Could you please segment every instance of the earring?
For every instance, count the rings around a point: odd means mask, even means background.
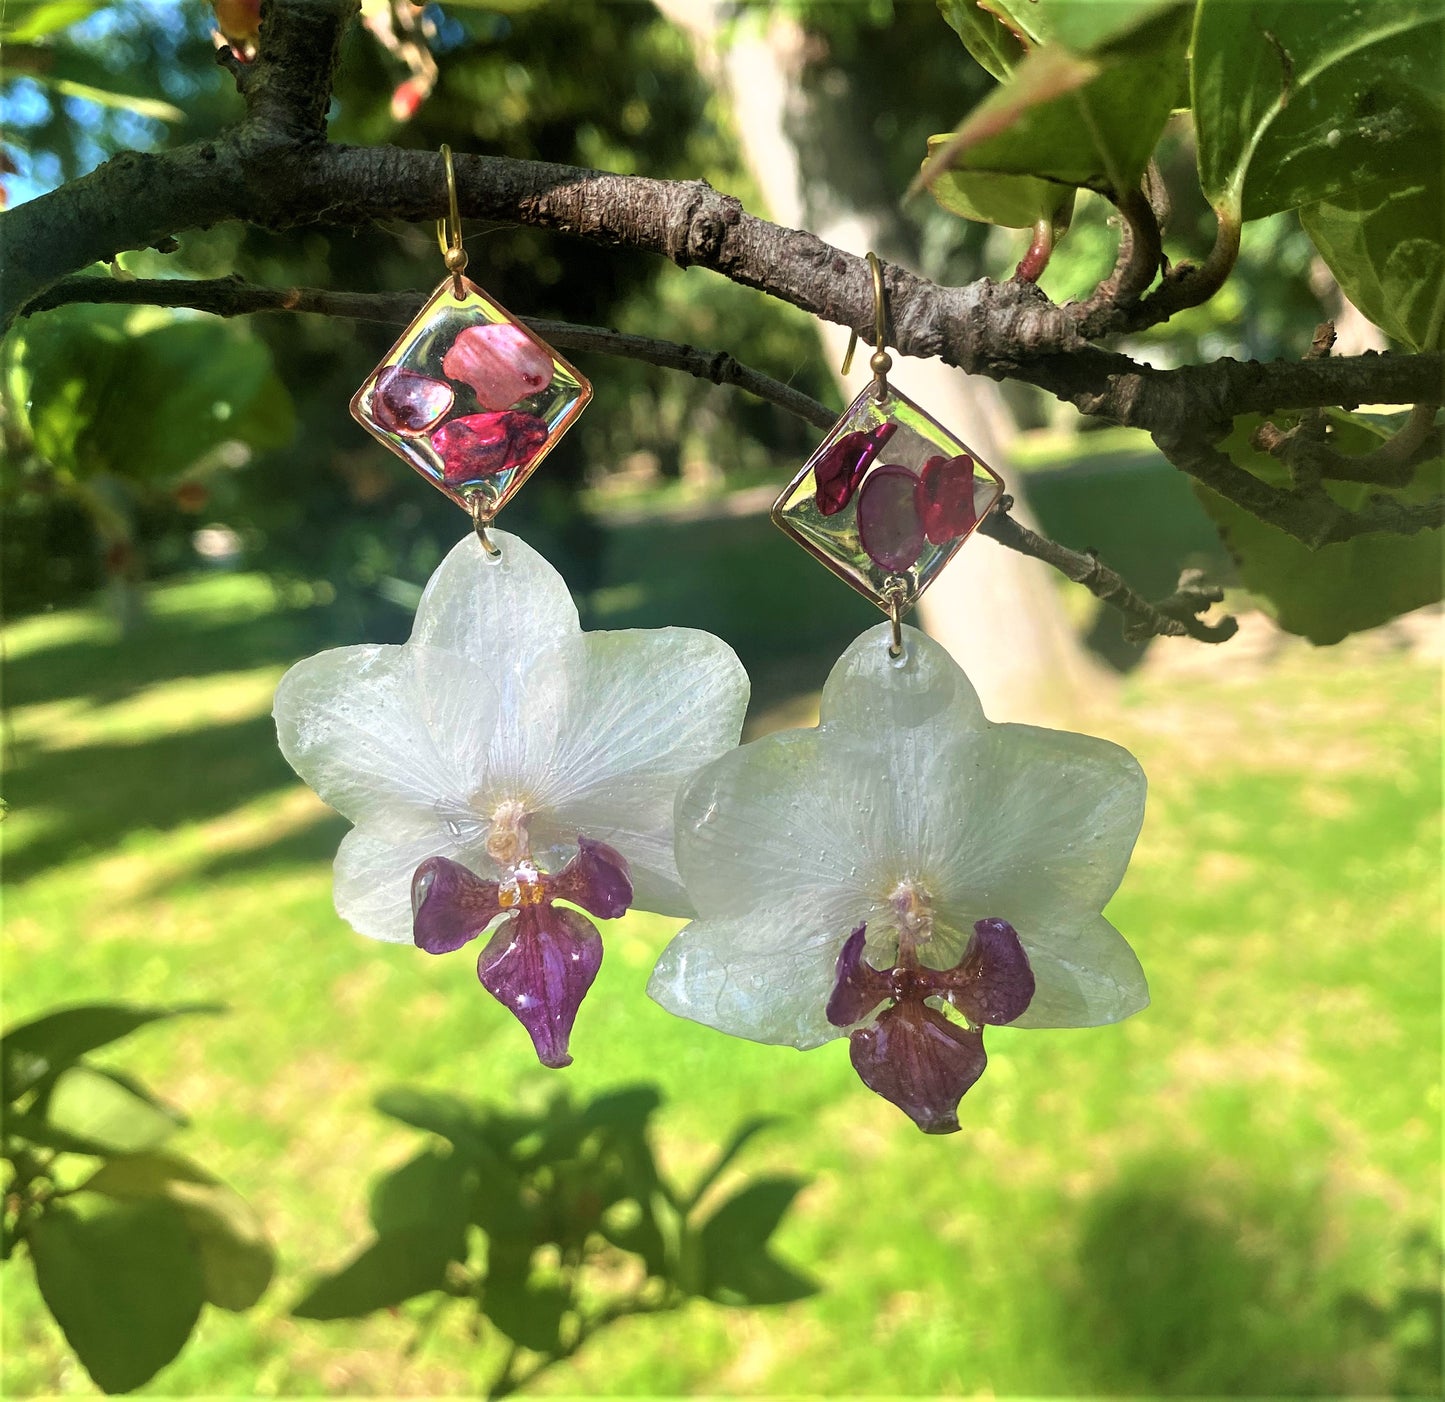
[[[352,411],[368,430],[472,515],[473,530],[446,556],[423,593],[407,644],[340,648],[300,661],[282,678],[273,707],[281,750],[298,774],[352,824],[333,867],[336,910],[360,934],[441,954],[457,949],[497,924],[478,961],[479,980],[525,1027],[543,1065],[566,1066],[577,1009],[601,968],[603,939],[588,916],[610,920],[635,907],[673,915],[691,914],[672,856],[672,811],[681,780],[737,743],[748,696],[747,677],[731,649],[710,634],[681,628],[584,633],[562,576],[519,538],[492,529],[493,519],[574,420],[591,393],[585,378],[466,277],[450,150],[443,146],[449,210],[438,231],[449,275],[355,396]]]
[[[826,679],[817,727],[771,735],[716,759],[684,786],[677,807],[676,856],[697,916],[662,953],[648,989],[654,999],[674,1013],[751,1040],[809,1048],[847,1034],[852,1064],[866,1086],[900,1107],[927,1133],[956,1131],[959,1100],[985,1069],[985,1026],[1082,1026],[1116,1021],[1148,1004],[1145,979],[1131,948],[1100,912],[1122,878],[1142,822],[1146,781],[1135,759],[1120,747],[1090,736],[988,721],[966,676],[941,647],[901,618],[1002,493],[1002,481],[964,443],[888,386],[882,269],[870,253],[875,299],[874,377],[778,499],[773,518],[791,537],[890,615],[851,644]]]

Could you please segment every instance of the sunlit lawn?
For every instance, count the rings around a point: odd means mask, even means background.
[[[282,1256],[277,1284],[251,1316],[207,1315],[188,1349],[146,1389],[159,1394],[473,1394],[491,1372],[498,1345],[446,1320],[413,1357],[414,1313],[351,1324],[292,1323],[285,1313],[311,1272],[344,1258],[364,1229],[366,1180],[416,1142],[369,1109],[376,1091],[401,1081],[496,1102],[536,1101],[563,1075],[581,1093],[649,1079],[665,1092],[661,1153],[679,1171],[700,1163],[741,1118],[767,1109],[786,1117],[737,1170],[786,1169],[812,1179],[778,1245],[824,1285],[812,1301],[746,1313],[709,1305],[620,1325],[536,1387],[574,1394],[1151,1393],[1284,1395],[1439,1391],[1439,683],[1434,665],[1364,643],[1326,652],[1290,647],[1270,669],[1217,666],[1185,675],[1147,666],[1094,728],[1133,747],[1153,781],[1149,813],[1135,864],[1111,910],[1151,972],[1154,1007],[1124,1026],[1095,1032],[993,1032],[990,1069],[965,1103],[963,1135],[927,1139],[855,1082],[842,1043],[805,1055],[741,1043],[668,1017],[642,996],[646,974],[670,927],[646,916],[618,923],[563,1074],[538,1070],[517,1027],[479,988],[467,955],[441,960],[355,938],[331,911],[329,859],[345,826],[301,789],[276,753],[268,714],[272,687],[286,663],[309,648],[314,617],[277,611],[260,579],[215,577],[158,591],[148,630],[117,645],[100,615],[59,613],[10,628],[5,1021],[78,999],[224,1000],[228,1016],[142,1031],[114,1053],[193,1115],[180,1146],[225,1176],[264,1211]],[[17,1259],[4,1268],[4,1393],[88,1390]]]

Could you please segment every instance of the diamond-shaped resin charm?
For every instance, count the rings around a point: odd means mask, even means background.
[[[890,596],[901,590],[904,605],[913,604],[1003,494],[1003,480],[967,447],[912,402],[888,386],[879,399],[872,384],[855,399],[771,509],[774,522],[843,579],[888,612]]]
[[[554,350],[517,321],[469,279],[460,276],[443,282],[351,401],[351,413],[370,432],[481,521],[490,521],[547,454],[585,406],[592,393],[590,383]]]

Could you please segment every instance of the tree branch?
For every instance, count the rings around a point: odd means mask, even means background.
[[[1187,636],[1210,643],[1224,642],[1238,631],[1238,622],[1230,615],[1210,624],[1198,616],[1223,598],[1223,590],[1202,585],[1195,571],[1182,576],[1177,592],[1155,605],[1129,587],[1118,573],[1103,563],[1094,552],[1075,552],[1032,531],[1007,513],[1013,502],[1006,494],[979,526],[979,532],[1016,551],[1045,562],[1125,616],[1125,637],[1136,642],[1152,636]]]
[[[0,215],[0,307],[6,325],[68,274],[130,248],[170,245],[176,232],[240,220],[275,230],[310,224],[358,226],[384,218],[428,220],[443,212],[442,162],[431,152],[337,146],[321,140],[340,36],[356,10],[356,0],[267,0],[259,54],[244,76],[245,117],[221,138],[154,155],[123,153],[87,176]],[[1359,512],[1346,512],[1321,491],[1282,491],[1241,470],[1216,448],[1237,415],[1366,403],[1429,403],[1444,398],[1445,358],[1438,354],[1242,364],[1228,360],[1161,371],[1089,344],[1073,314],[1024,281],[940,287],[893,265],[885,269],[895,348],[902,354],[940,357],[965,371],[1038,385],[1086,414],[1148,431],[1176,465],[1278,528],[1314,545],[1369,530],[1421,530],[1439,513],[1379,497]],[[461,210],[469,217],[527,224],[596,242],[621,245],[702,267],[869,337],[873,323],[872,285],[867,263],[804,232],[769,224],[703,182],[670,182],[529,161],[458,155],[456,164]],[[1151,325],[1212,295],[1231,271],[1238,248],[1238,226],[1221,220],[1214,250],[1200,267],[1180,266],[1127,312],[1128,327]],[[1134,294],[1149,260],[1153,215],[1130,209],[1129,255],[1114,279],[1119,299]]]
[[[238,277],[199,280],[177,279],[120,279],[81,275],[58,282],[25,310],[27,315],[74,302],[185,307],[227,317],[264,312],[309,313],[402,326],[411,321],[426,299],[428,292],[352,293],[299,287],[275,288],[248,283]],[[604,354],[678,370],[719,385],[733,385],[822,429],[830,428],[837,418],[837,413],[790,386],[748,366],[726,352],[705,350],[665,340],[561,321],[522,317],[526,324],[559,349]]]

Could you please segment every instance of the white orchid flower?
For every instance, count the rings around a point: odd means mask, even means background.
[[[601,936],[584,916],[552,905],[559,898],[609,918],[633,906],[668,915],[691,914],[673,855],[673,802],[683,779],[737,743],[748,694],[747,676],[730,648],[708,633],[680,628],[584,633],[562,576],[520,539],[495,531],[502,556],[490,559],[472,534],[451,550],[426,587],[407,644],[347,646],[296,663],[279,683],[274,710],[281,750],[297,773],[353,825],[335,857],[336,911],[359,933],[382,941],[413,942],[433,953],[460,947],[510,910],[478,961],[481,980],[526,1026],[545,1065],[566,1065],[571,1024],[601,961]]]
[[[956,1130],[958,1100],[985,1067],[981,1026],[1068,1027],[1116,1022],[1148,1005],[1147,986],[1137,958],[1100,911],[1120,883],[1142,823],[1146,781],[1134,757],[1113,743],[1073,733],[988,721],[966,676],[937,642],[906,628],[903,658],[889,657],[889,624],[859,636],[835,665],[823,692],[819,727],[771,735],[722,756],[694,777],[678,796],[678,865],[699,915],[665,948],[648,990],[665,1009],[740,1037],[807,1049],[848,1032],[853,1063],[864,1081],[933,1133]]]

